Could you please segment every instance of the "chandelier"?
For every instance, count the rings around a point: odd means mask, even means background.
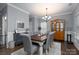
[[[53,17],[47,15],[47,12],[48,8],[46,8],[46,15],[41,18],[44,19],[46,21],[47,21]]]

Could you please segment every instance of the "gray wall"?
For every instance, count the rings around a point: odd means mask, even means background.
[[[58,16],[57,17],[65,21],[65,39],[63,40],[67,41],[67,35],[68,31],[70,33],[72,33],[73,29],[73,21],[74,23],[73,19],[73,15],[71,14],[67,14]]]
[[[30,26],[30,30],[31,34],[36,34],[38,32],[38,28],[40,25],[40,18],[39,20],[38,16],[30,16],[30,23],[29,21]]]
[[[20,11],[19,10],[8,5],[8,31],[11,32],[12,32],[17,29],[17,23],[18,21],[22,21],[24,24],[24,29],[21,30],[27,30],[25,29],[29,28],[29,15]]]
[[[9,48],[9,43],[10,41],[14,41],[13,36],[14,31],[17,30],[17,32],[27,31],[25,30],[28,29],[29,29],[29,14],[25,13],[19,9],[16,8],[18,7],[13,6],[8,4],[7,9],[8,15],[7,19],[8,17],[8,31],[7,35],[8,33],[7,38],[6,44],[7,42],[7,48]],[[19,22],[23,22],[24,24],[24,28],[20,29],[22,28],[17,28],[17,23]]]
[[[73,12],[73,17],[74,21],[73,25],[74,23],[73,30],[74,32],[78,32],[79,34],[79,29],[78,31],[79,27],[79,3],[76,8]]]
[[[72,31],[73,25],[72,27],[73,22],[73,18],[72,14],[66,14],[64,15],[60,15],[56,16],[60,19],[61,19],[65,21],[65,31]]]
[[[29,23],[30,31],[31,35],[34,34],[34,17],[30,16],[29,19]]]
[[[5,17],[7,17],[7,8],[7,4],[2,4],[3,8],[2,6],[2,10],[0,10],[1,15],[0,16],[0,23],[1,21],[0,26],[2,26],[2,30],[0,34],[2,36],[0,38],[2,46],[3,45],[7,43],[5,43],[6,39],[5,41],[5,36],[7,33],[7,18],[5,20]]]
[[[2,15],[0,15],[0,45],[2,45]]]
[[[73,42],[76,48],[79,50],[79,3],[73,12],[73,20],[74,18],[73,27]]]
[[[54,17],[54,16],[59,17],[57,18],[61,19],[65,21],[65,42],[67,39],[67,32],[73,31],[73,21],[74,23],[73,19],[73,15],[70,13],[68,14],[60,15],[53,15],[52,18],[53,21]],[[43,22],[42,18],[40,22]],[[49,28],[51,27],[47,27]],[[49,29],[49,30],[50,30],[51,29]]]
[[[74,31],[73,35],[73,39],[76,39],[76,36],[79,37],[79,3],[73,12],[73,20],[74,18],[73,27],[73,33]]]
[[[65,22],[65,31],[72,31],[73,27],[72,24],[73,26],[73,15],[71,14],[65,14],[63,15],[55,15],[57,17],[60,19],[64,20]],[[52,17],[52,19],[54,19],[54,15]],[[43,22],[42,18],[40,22]]]

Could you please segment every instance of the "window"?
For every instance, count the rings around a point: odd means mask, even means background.
[[[47,23],[45,22],[41,22],[41,32],[42,34],[46,34],[47,30]]]

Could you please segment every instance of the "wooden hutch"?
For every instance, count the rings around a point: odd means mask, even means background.
[[[58,41],[56,40],[60,41],[64,41],[65,32],[65,28],[64,24],[65,26],[64,21],[63,19],[54,19],[56,20],[51,20],[50,23],[51,28],[50,26],[51,30],[51,31],[55,31],[54,40],[55,40]]]

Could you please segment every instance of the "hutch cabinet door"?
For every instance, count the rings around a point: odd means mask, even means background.
[[[65,29],[64,25],[64,21],[60,20],[62,19],[57,19],[55,20],[54,20],[50,22],[51,24],[51,31],[55,31],[54,40],[63,40],[64,42],[64,34],[65,32],[64,27]]]

